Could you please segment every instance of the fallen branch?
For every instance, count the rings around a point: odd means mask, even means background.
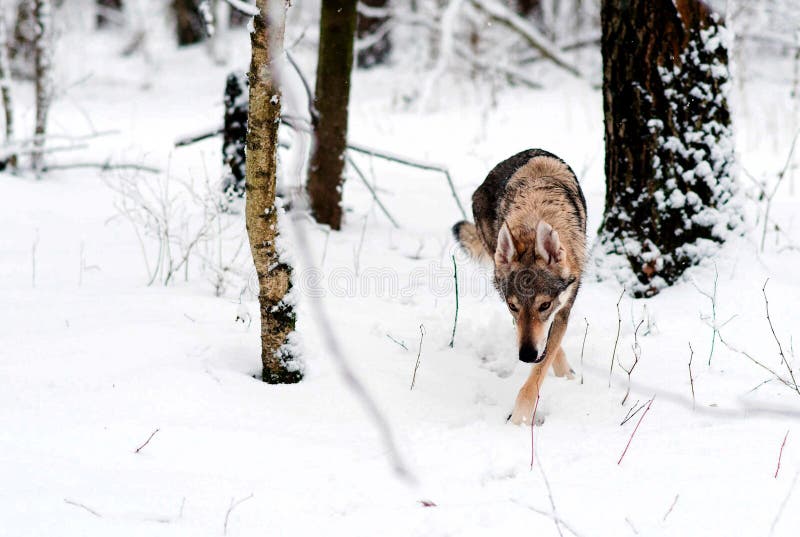
[[[777,465],[776,470],[774,476],[777,479],[779,471],[781,466],[782,454],[788,437],[789,431],[790,430],[787,430],[780,448],[779,455],[777,462]]]
[[[226,513],[224,523],[223,534],[227,536],[227,531],[229,519],[232,511],[241,504],[250,499],[255,495],[252,492],[250,495],[237,501],[234,501],[234,498],[231,498],[231,503]]]
[[[458,286],[458,277],[456,261],[454,256],[455,255],[451,256],[453,264],[454,271],[455,289],[455,314],[451,339],[449,346],[452,348],[454,347],[454,340],[456,332],[456,328],[458,316],[459,309]]]
[[[346,155],[347,163],[352,167],[356,174],[368,190],[376,204],[395,228],[399,228],[400,226],[381,201],[376,192],[352,157],[350,155]]]
[[[69,505],[75,506],[83,509],[95,516],[95,517],[102,518],[101,514],[95,510],[81,503],[65,498],[64,497],[64,502]]]
[[[387,333],[386,336],[392,341],[407,351],[408,351],[408,348],[403,342],[399,341]]]
[[[160,169],[144,165],[129,163],[125,163],[113,164],[109,162],[100,163],[90,162],[78,162],[80,163],[58,164],[53,164],[45,165],[42,170],[46,172],[54,170],[77,169],[84,168],[96,168],[102,171],[119,170],[133,170],[142,171],[155,174],[161,173]]]
[[[138,447],[134,452],[134,453],[138,454],[142,449],[148,445],[151,440],[160,430],[159,428],[156,428],[150,435],[145,442]]]
[[[788,380],[782,377],[775,371],[761,362],[745,351],[736,348],[731,345],[724,339],[722,338],[721,333],[719,334],[720,342],[730,350],[746,357],[752,362],[771,374],[784,385],[792,389],[800,395],[800,387]]]
[[[192,135],[188,135],[175,141],[174,144],[175,147],[181,147],[185,146],[219,135],[223,134],[224,130],[223,128],[218,128],[213,130],[200,133]]]
[[[620,465],[625,455],[626,454],[634,436],[643,420],[650,408],[656,396],[654,395],[649,402],[632,432],[630,437],[619,459],[617,464]]]
[[[421,352],[422,345],[425,333],[424,325],[420,325],[420,331],[421,335],[419,343],[418,351],[418,355],[416,361],[415,367],[413,371],[412,379],[411,383],[410,390],[414,390],[416,375],[420,364]]]

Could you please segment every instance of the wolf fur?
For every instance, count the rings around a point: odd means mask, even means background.
[[[530,422],[534,406],[547,370],[552,366],[556,375],[572,378],[572,373],[561,345],[571,309],[577,295],[586,258],[586,203],[576,176],[566,163],[551,153],[538,149],[531,149],[517,154],[495,166],[473,196],[473,213],[476,223],[460,222],[453,226],[453,234],[462,247],[475,259],[491,261],[494,265],[494,283],[516,322],[520,361],[534,364],[527,380],[520,390],[510,419],[516,424]]]

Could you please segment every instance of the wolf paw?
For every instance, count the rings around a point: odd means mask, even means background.
[[[535,417],[533,414],[536,401],[522,400],[518,399],[512,412],[509,416],[507,420],[516,425],[530,425],[532,417],[534,420],[534,425],[542,425],[545,420],[544,414],[538,409]]]

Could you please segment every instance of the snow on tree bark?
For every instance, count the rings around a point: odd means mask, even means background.
[[[223,160],[229,171],[223,179],[223,190],[229,198],[242,197],[245,192],[246,166],[245,141],[247,132],[248,100],[248,84],[246,74],[239,72],[232,72],[227,76],[224,98],[224,109],[223,142],[222,148]]]
[[[676,281],[688,267],[711,255],[741,219],[735,199],[736,187],[733,175],[734,150],[727,98],[729,87],[728,53],[729,35],[721,19],[700,0],[634,0],[624,3],[613,0],[602,0],[603,89],[606,147],[606,208],[595,258],[600,278],[614,275],[636,296],[650,296]]]
[[[33,18],[36,30],[34,42],[35,89],[36,111],[33,150],[31,157],[31,166],[37,177],[41,176],[44,163],[44,148],[47,124],[47,119],[52,96],[52,83],[51,79],[52,61],[52,42],[51,37],[52,25],[51,0],[31,0],[33,4]]]
[[[249,107],[246,161],[246,224],[259,285],[263,378],[268,383],[290,383],[299,381],[302,375],[299,363],[293,355],[289,339],[295,327],[295,312],[288,296],[291,288],[291,267],[281,259],[276,244],[278,236],[278,210],[276,196],[278,130],[281,107],[281,94],[277,76],[283,50],[286,0],[257,0],[257,6],[261,14],[254,17],[251,38],[252,55],[249,73]]]
[[[314,123],[314,145],[310,162],[307,189],[313,214],[317,221],[337,230],[341,227],[342,214],[341,203],[343,182],[344,158],[346,147],[350,82],[356,21],[356,0],[322,0],[319,47],[315,97],[315,105],[320,117]]]

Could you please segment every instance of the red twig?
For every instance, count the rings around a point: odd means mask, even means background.
[[[150,435],[144,443],[137,448],[136,449],[134,453],[139,453],[143,448],[147,446],[156,433],[158,433],[160,429],[156,428]]]
[[[649,402],[647,406],[638,421],[624,449],[619,459],[617,464],[620,465],[632,441],[632,440],[640,425],[650,408],[655,398],[655,394],[654,396]]]
[[[780,448],[779,455],[777,463],[776,472],[775,470],[774,478],[777,478],[780,469],[783,450],[786,443],[789,432],[789,430],[787,430]]]
[[[539,400],[539,396],[537,393],[537,398],[534,406],[533,413],[531,419],[531,464],[530,468],[532,471],[535,460],[534,455],[535,457],[534,446],[534,434],[535,418]]]

